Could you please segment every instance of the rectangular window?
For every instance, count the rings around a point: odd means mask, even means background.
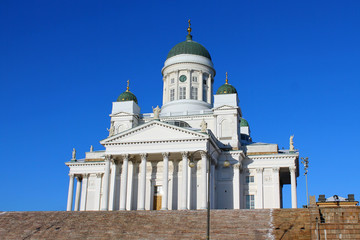
[[[193,76],[192,79],[193,82],[197,82],[197,77],[195,76]]]
[[[191,87],[191,99],[193,99],[197,100],[198,98],[198,88],[194,87]]]
[[[186,99],[186,87],[180,87],[179,90],[179,99]]]
[[[254,176],[246,176],[246,183],[254,183]]]
[[[205,87],[203,90],[203,101],[207,102],[207,90]]]
[[[175,89],[171,89],[170,92],[170,101],[174,101],[175,91]]]
[[[255,200],[254,195],[246,195],[246,209],[254,209],[255,207]]]
[[[171,84],[174,84],[174,78],[171,78]]]

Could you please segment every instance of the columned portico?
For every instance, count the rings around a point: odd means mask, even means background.
[[[127,183],[128,177],[128,164],[129,154],[125,154],[123,155],[122,156],[123,160],[121,178],[120,197],[120,210],[126,210],[127,189],[128,181]]]
[[[147,155],[146,153],[142,153],[141,155],[140,153],[141,158],[140,169],[140,180],[139,184],[140,186],[139,197],[138,210],[145,210],[145,204],[146,186],[146,169],[147,159]]]
[[[164,152],[163,154],[162,152],[163,160],[163,188],[162,205],[161,210],[168,210],[168,190],[169,168],[169,154],[168,152]]]
[[[72,210],[73,200],[74,183],[74,174],[69,174],[70,179],[69,182],[68,198],[67,203],[67,211],[71,211]]]
[[[297,208],[297,200],[296,183],[296,168],[297,167],[293,166],[289,168],[290,170],[291,186],[291,196],[292,204],[292,208]]]

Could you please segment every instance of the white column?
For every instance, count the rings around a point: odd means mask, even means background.
[[[179,71],[176,71],[175,84],[175,93],[174,100],[179,100]]]
[[[162,205],[161,210],[168,210],[168,191],[169,167],[169,154],[168,152],[164,152],[163,154],[162,152],[163,158],[163,188]]]
[[[216,202],[215,198],[216,200],[215,193],[215,175],[216,177],[215,170],[215,165],[213,164],[209,167],[211,167],[211,203],[210,201],[211,205],[211,208],[214,209],[215,209],[216,204],[214,203],[216,203],[215,200]]]
[[[201,176],[200,185],[201,189],[200,204],[200,209],[207,209],[207,164],[208,160],[207,159],[207,153],[205,152],[200,152],[201,156]]]
[[[111,180],[110,185],[111,187],[109,195],[109,200],[110,198],[109,205],[109,210],[114,210],[115,206],[116,196],[116,180],[117,168],[117,164],[116,160],[112,160],[111,163]]]
[[[146,153],[142,153],[141,155],[140,174],[140,186],[139,199],[138,210],[145,210],[145,203],[146,185],[146,171],[147,155]]]
[[[77,179],[76,190],[75,202],[74,211],[79,211],[80,202],[81,184],[82,181],[81,176],[77,176],[76,179]]]
[[[135,161],[133,161],[128,163],[128,176],[127,183],[126,200],[126,210],[136,210],[134,209],[133,208],[133,204],[134,198],[133,194],[134,190],[133,187],[134,173],[136,165]],[[138,190],[137,188],[136,190]],[[137,202],[137,199],[136,200]]]
[[[256,203],[256,208],[258,209],[262,209],[263,207],[263,170],[265,169],[261,168],[257,168],[256,171],[257,171],[257,175],[256,179],[257,183],[257,188]]]
[[[209,76],[207,83],[208,86],[207,99],[208,97],[207,101],[210,105],[211,104],[212,98],[212,93],[211,95],[212,91],[212,77],[210,73]]]
[[[109,202],[109,185],[110,169],[110,165],[111,157],[110,155],[106,155],[105,158],[105,168],[104,181],[104,185],[102,203],[101,210],[106,211],[108,210]]]
[[[120,197],[120,210],[126,210],[126,206],[127,188],[128,170],[128,160],[129,156],[128,154],[124,154],[123,157],[122,171],[121,178]]]
[[[168,86],[169,79],[168,81],[166,81],[168,77],[167,76],[163,76],[163,87],[164,85],[163,92],[163,105],[169,101],[169,100],[167,92],[171,91],[168,88],[169,84]]]
[[[187,209],[188,190],[188,152],[181,152],[182,156],[182,183],[181,198],[179,206],[180,204],[180,209],[183,210]]]
[[[233,188],[234,198],[234,209],[240,209],[240,164],[238,163],[234,165],[233,164],[234,176]]]
[[[203,72],[201,71],[199,71],[198,76],[199,89],[197,90],[199,91],[198,94],[198,100],[203,101]]]
[[[86,209],[87,193],[87,188],[88,178],[89,174],[83,174],[82,183],[82,191],[81,198],[80,209],[81,211],[85,211]]]
[[[293,166],[288,169],[290,169],[291,181],[291,194],[292,204],[292,208],[297,208],[297,200],[296,183],[296,168],[297,167]]]
[[[100,201],[102,198],[102,194],[101,190],[102,186],[102,179],[103,173],[96,173],[96,194],[97,198],[95,200],[95,204],[97,207],[96,211],[101,209],[101,204],[100,206],[101,201]]]
[[[74,182],[74,174],[69,174],[70,179],[69,182],[68,196],[67,205],[67,211],[71,211],[72,209],[73,202],[73,198]]]
[[[186,86],[186,99],[191,99],[191,79],[192,81],[191,77],[192,73],[191,75],[191,71],[187,71],[187,78],[188,78]]]
[[[274,167],[272,168],[273,172],[273,178],[274,196],[274,200],[273,198],[274,203],[273,207],[276,208],[280,208],[280,187],[279,170],[281,168],[277,167]]]

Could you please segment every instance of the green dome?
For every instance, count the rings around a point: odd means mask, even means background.
[[[221,86],[219,88],[216,93],[217,94],[230,94],[237,93],[236,88],[231,85],[227,83],[226,83]]]
[[[138,102],[136,96],[134,94],[127,90],[128,91],[126,91],[119,95],[119,97],[117,99],[118,102],[129,101],[133,101],[138,104]]]
[[[246,120],[243,118],[241,118],[240,126],[243,127],[249,127],[249,125],[247,121],[248,120]]]
[[[174,56],[182,54],[191,54],[196,55],[203,56],[211,60],[211,57],[209,53],[205,47],[198,43],[192,40],[192,36],[191,35],[187,35],[186,39],[188,39],[186,41],[182,42],[179,43],[172,48],[169,52],[167,58],[168,59]]]

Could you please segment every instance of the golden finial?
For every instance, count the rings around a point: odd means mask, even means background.
[[[189,36],[190,34],[192,29],[191,28],[191,23],[189,18],[188,22],[189,26],[187,29]]]
[[[127,88],[126,92],[129,92],[129,80],[127,80]]]
[[[226,72],[226,81],[225,79],[226,83],[224,84],[228,84],[228,72]]]

